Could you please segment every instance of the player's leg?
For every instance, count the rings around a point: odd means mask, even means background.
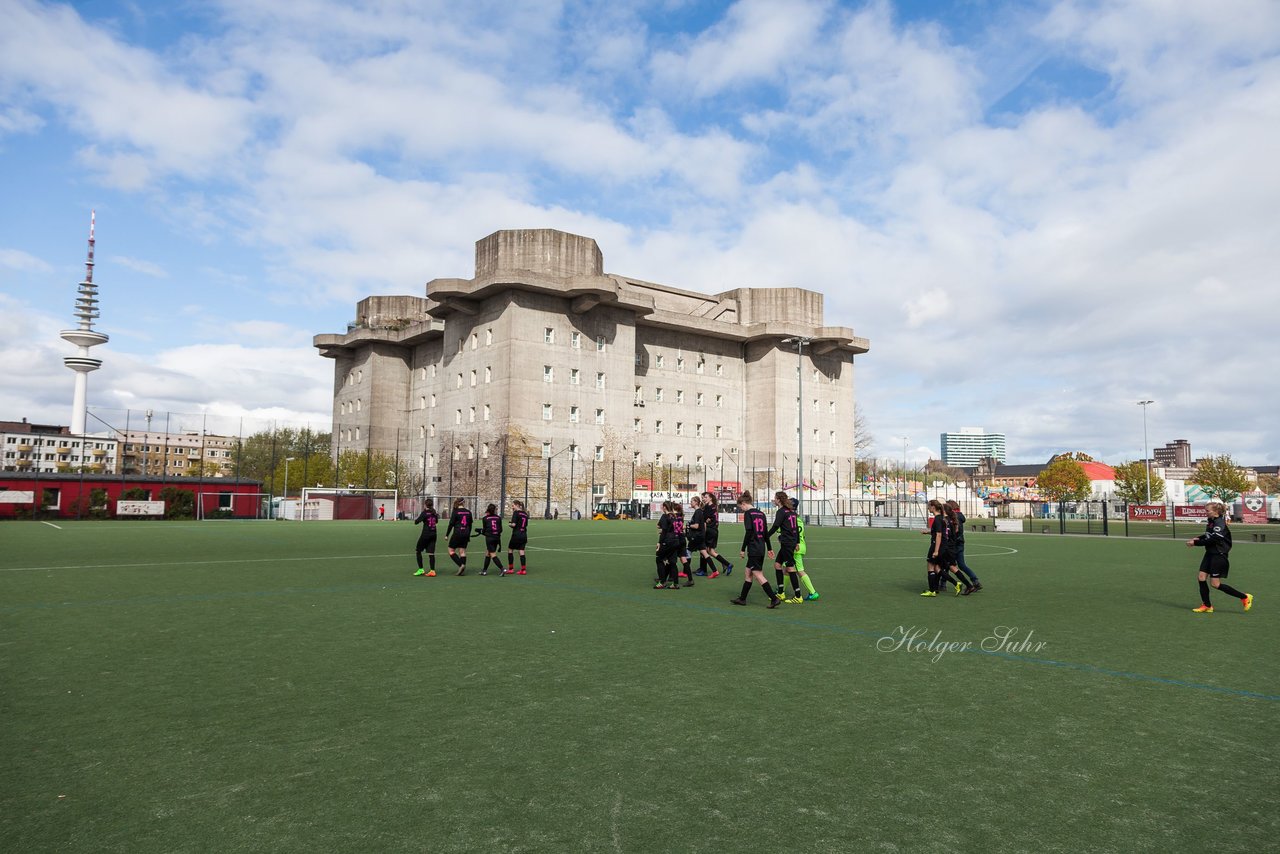
[[[1213,588],[1238,599],[1245,605],[1247,611],[1252,605],[1252,595],[1243,593],[1232,586],[1223,582],[1229,571],[1229,561],[1225,556],[1215,556],[1215,573],[1211,573],[1210,582]]]
[[[967,564],[965,558],[965,549],[962,544],[957,550],[956,555],[956,564],[961,571],[966,575],[972,584],[974,590],[981,589],[981,584],[976,574]]]
[[[804,598],[808,601],[814,601],[820,598],[804,566],[804,557],[807,552],[807,545],[796,548],[794,562],[797,573],[807,593]]]

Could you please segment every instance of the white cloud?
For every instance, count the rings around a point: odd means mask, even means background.
[[[53,268],[41,259],[21,250],[8,248],[0,248],[0,267],[19,271],[34,272],[50,272]]]
[[[372,4],[223,2],[216,32],[185,37],[181,49],[147,50],[80,18],[71,8],[18,2],[0,45],[0,129],[39,135],[70,127],[81,164],[132,204],[143,193],[191,238],[224,251],[252,247],[267,264],[203,263],[196,278],[165,260],[175,307],[231,290],[239,306],[175,314],[186,339],[212,342],[136,353],[119,352],[120,326],[91,385],[91,400],[177,411],[328,416],[332,366],[305,343],[306,332],[272,317],[272,301],[350,306],[368,293],[419,293],[430,277],[471,275],[473,241],[499,228],[556,227],[597,238],[610,271],[707,291],[795,284],[825,292],[827,319],[871,338],[872,352],[858,361],[859,398],[880,441],[906,433],[917,443],[966,423],[1008,432],[1014,458],[1036,460],[1069,448],[1106,457],[1136,456],[1134,399],[1154,396],[1151,433],[1274,463],[1279,436],[1265,405],[1277,397],[1269,319],[1280,315],[1280,221],[1273,215],[1280,184],[1271,149],[1280,134],[1280,6],[1259,0],[1221,5],[1063,0],[1030,25],[1021,10],[996,38],[961,44],[937,23],[902,24],[891,4],[737,2],[709,27],[654,47],[652,4]],[[62,412],[71,388],[52,318],[18,326],[0,357],[19,367],[0,395]],[[982,110],[1047,57],[1105,72],[1104,92],[1078,99],[1067,89],[993,125]],[[0,267],[49,274],[34,244],[8,238]],[[1214,384],[1200,382],[1206,364],[1219,367]]]
[[[652,61],[655,78],[665,86],[705,98],[733,86],[783,75],[789,66],[804,59],[804,55],[815,39],[830,3],[799,0],[738,0],[727,11],[722,20],[701,34],[682,50],[656,51]]]
[[[158,278],[168,278],[169,274],[163,267],[152,262],[117,255],[110,258],[111,262],[147,276]]]

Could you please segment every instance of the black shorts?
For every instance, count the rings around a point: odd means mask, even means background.
[[[1229,561],[1226,555],[1206,553],[1203,557],[1199,570],[1214,578],[1227,578],[1229,571]]]
[[[951,552],[945,549],[935,558],[931,550],[927,553],[926,560],[929,564],[944,568],[948,568],[956,564],[955,555]]]
[[[795,544],[780,544],[774,562],[785,567],[794,567],[794,554]]]
[[[673,540],[663,540],[659,544],[656,554],[657,558],[664,561],[677,558],[682,552],[681,544],[677,541]]]
[[[500,537],[485,537],[486,551],[491,553],[495,553],[501,550],[501,542]]]
[[[460,533],[456,532],[450,536],[448,543],[448,547],[452,549],[467,548],[471,535],[467,532]]]
[[[524,550],[527,544],[527,535],[515,534],[510,539],[507,547],[509,551]]]
[[[416,547],[416,551],[425,551],[434,553],[437,539],[437,535],[433,532],[428,535],[425,533],[419,537]]]
[[[688,547],[690,551],[695,552],[700,551],[705,548],[705,536],[690,536],[688,539]]]
[[[747,573],[753,570],[762,570],[766,554],[762,544],[759,548],[748,548],[746,551],[747,558],[746,569]]]
[[[706,549],[715,549],[718,545],[718,529],[714,528],[708,528],[705,534],[703,542]]]

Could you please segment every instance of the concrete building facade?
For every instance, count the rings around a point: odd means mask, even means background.
[[[941,433],[940,438],[942,459],[947,466],[970,467],[979,465],[983,459],[992,458],[1003,464],[1006,458],[1005,435],[1000,433],[988,433],[982,428],[967,427],[953,433]]]
[[[606,273],[602,253],[593,239],[547,229],[499,231],[477,242],[473,279],[439,278],[427,283],[425,296],[371,296],[357,303],[357,317],[345,333],[316,335],[313,344],[334,363],[333,454],[356,448],[419,458],[429,483],[446,462],[489,457],[504,452],[628,463],[682,466],[693,471],[728,465],[734,471],[763,465],[796,471],[802,408],[806,470],[817,464],[848,466],[853,446],[854,356],[868,351],[870,343],[847,328],[824,325],[822,294],[798,288],[739,288],[711,295]]]
[[[93,473],[107,473],[116,471],[119,443],[113,436],[73,434],[68,426],[34,424],[24,419],[18,422],[0,421],[0,469],[7,472],[53,473],[78,471],[82,468]]]
[[[188,476],[223,477],[233,474],[235,450],[238,441],[235,437],[189,432],[178,433],[129,429],[118,434],[124,446],[121,455],[122,470],[126,473],[153,476],[179,477]]]

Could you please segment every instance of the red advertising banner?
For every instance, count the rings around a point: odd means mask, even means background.
[[[1128,506],[1129,516],[1129,520],[1140,521],[1167,521],[1167,509],[1165,505],[1135,505]]]
[[[1207,517],[1207,509],[1205,505],[1176,505],[1174,508],[1174,521],[1204,521]]]
[[[1255,491],[1241,496],[1242,507],[1241,512],[1241,521],[1245,524],[1260,524],[1265,525],[1267,521],[1266,506],[1266,494],[1260,491]]]

